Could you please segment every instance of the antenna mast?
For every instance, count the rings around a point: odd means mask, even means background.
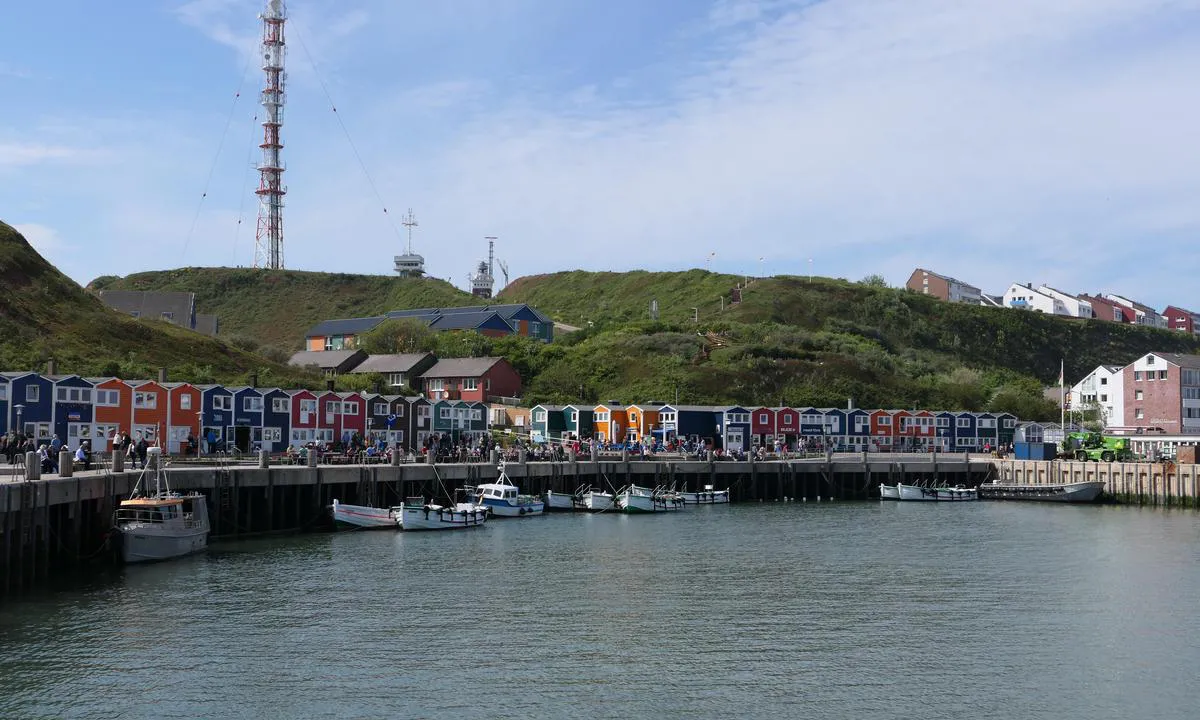
[[[413,228],[419,225],[415,217],[411,208],[410,207],[402,223],[407,228],[407,244],[406,253],[410,255],[413,254],[412,243],[412,234]]]
[[[283,197],[287,191],[282,182],[284,166],[280,158],[283,145],[280,138],[280,131],[283,121],[283,110],[286,100],[284,63],[286,52],[284,29],[286,18],[286,8],[283,0],[267,0],[264,12],[259,16],[263,24],[263,37],[261,47],[265,85],[259,98],[264,109],[262,153],[262,160],[259,165],[260,185],[255,192],[260,197],[255,246],[254,266],[270,269],[283,269]]]

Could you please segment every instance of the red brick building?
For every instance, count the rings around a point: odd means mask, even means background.
[[[521,391],[521,378],[514,368],[503,358],[488,357],[484,358],[457,358],[440,360],[422,375],[425,396],[431,400],[460,400],[485,402],[494,397],[518,397]]]
[[[1189,310],[1173,306],[1169,306],[1162,312],[1167,321],[1167,326],[1169,329],[1182,331],[1193,334],[1200,334],[1200,315]]]
[[[1149,353],[1124,368],[1122,372],[1125,396],[1124,425],[1132,427],[1147,427],[1160,428],[1168,434],[1183,434],[1200,433],[1200,356],[1169,353]]]
[[[1099,295],[1092,295],[1082,294],[1078,296],[1081,301],[1087,302],[1091,305],[1094,319],[1125,323],[1135,323],[1134,309]]]

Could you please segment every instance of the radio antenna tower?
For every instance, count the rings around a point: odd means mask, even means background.
[[[262,159],[258,167],[260,174],[260,185],[255,192],[260,197],[255,244],[254,268],[284,269],[283,246],[283,197],[287,191],[282,182],[284,166],[280,158],[282,146],[280,135],[286,98],[284,63],[286,52],[284,30],[286,19],[286,8],[283,0],[267,0],[264,12],[259,16],[263,23],[262,66],[265,76],[265,84],[260,101],[264,109]]]

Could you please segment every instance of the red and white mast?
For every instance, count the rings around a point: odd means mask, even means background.
[[[285,167],[281,160],[282,144],[280,134],[286,97],[284,63],[286,53],[284,27],[286,20],[286,8],[283,0],[267,0],[264,12],[259,16],[263,24],[262,55],[265,84],[260,101],[264,109],[262,159],[258,167],[260,174],[260,185],[255,192],[260,197],[255,246],[254,266],[269,269],[283,269],[283,198],[287,189],[281,182]]]

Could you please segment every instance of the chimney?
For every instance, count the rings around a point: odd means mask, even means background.
[[[251,388],[257,388],[258,380],[258,376],[257,372],[252,372],[249,376],[249,384]]]
[[[854,403],[853,398],[848,398],[847,405],[847,410],[854,410]]]
[[[160,367],[158,370],[158,384],[165,384],[168,380],[168,375],[166,367]]]
[[[46,363],[46,374],[49,376],[53,376],[57,375],[57,367],[56,362],[53,358],[49,358]]]
[[[326,389],[332,392],[335,388],[335,380],[329,378],[326,382]]]

